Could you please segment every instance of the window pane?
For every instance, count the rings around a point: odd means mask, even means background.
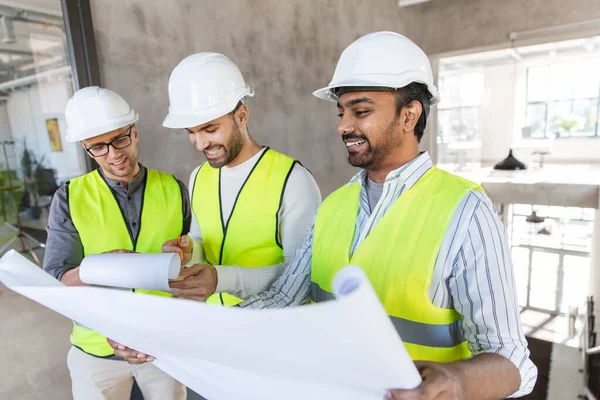
[[[561,309],[561,312],[568,312],[569,307],[580,307],[584,304],[590,277],[589,269],[590,265],[590,259],[587,257],[565,255],[563,263],[564,272],[563,289]]]
[[[66,125],[64,113],[67,102],[73,93],[73,75],[69,58],[70,51],[65,34],[65,28],[61,12],[61,2],[57,0],[36,1],[37,10],[32,17],[19,6],[6,4],[33,3],[22,1],[2,2],[2,13],[7,16],[5,36],[0,51],[0,82],[4,87],[0,104],[0,142],[4,142],[4,150],[0,155],[0,185],[3,189],[0,195],[0,224],[17,222],[28,227],[28,232],[39,240],[46,236],[43,228],[47,225],[47,211],[53,195],[61,184],[85,172],[85,156],[79,143],[67,143],[64,138]],[[10,237],[5,235],[5,240],[0,237],[0,246],[4,246]]]
[[[596,97],[599,95],[600,85],[600,60],[586,60],[576,65],[575,69],[572,73],[573,76],[574,90],[573,94],[575,98],[583,98]]]
[[[549,66],[541,66],[539,67],[533,67],[528,69],[527,80],[527,102],[542,101],[546,101],[548,92],[549,80]]]
[[[460,94],[460,105],[464,107],[467,106],[477,106],[481,104],[483,95],[484,82],[484,78],[483,73],[475,72],[462,75],[461,79]]]
[[[574,75],[576,75],[573,71],[579,66],[575,63],[562,63],[558,64],[550,65],[550,77],[549,81],[550,83],[549,100],[564,100],[573,98],[575,82]]]
[[[576,129],[571,130],[571,136],[578,136],[585,137],[594,136],[596,133],[596,126],[598,122],[598,98],[594,98],[592,99],[587,99],[575,100],[573,103],[573,115],[580,119],[583,118],[580,126],[576,126]]]
[[[548,122],[549,126],[548,133],[556,135],[558,137],[569,137],[572,130],[582,129],[585,123],[585,119],[581,116],[576,116],[572,114],[572,101],[562,101],[556,102],[549,103],[548,110]]]
[[[523,130],[523,137],[540,138],[545,137],[546,121],[546,103],[534,103],[532,104],[528,104],[526,110],[526,126],[530,128],[529,130]]]
[[[593,226],[589,221],[573,220],[565,224],[563,229],[564,241],[564,248],[571,250],[586,252],[591,252],[591,241],[593,230]]]
[[[452,75],[450,76],[446,76],[440,79],[440,93],[441,101],[438,107],[440,109],[451,107],[458,107],[460,104],[460,75]]]
[[[476,107],[469,108],[461,108],[461,118],[458,135],[460,140],[467,141],[474,141],[479,140],[479,109]]]
[[[559,258],[559,254],[544,252],[534,251],[532,258],[532,271],[530,301],[531,306],[549,310],[555,310],[556,306],[556,290]]]
[[[479,113],[476,107],[463,109],[459,108],[453,109],[440,110],[438,114],[439,135],[444,143],[452,143],[460,141],[475,140],[478,138],[479,126]]]
[[[439,135],[444,143],[452,142],[457,140],[457,132],[459,131],[460,115],[459,109],[450,109],[446,110],[439,110],[438,115],[438,125]]]

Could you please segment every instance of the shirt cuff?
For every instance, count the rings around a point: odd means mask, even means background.
[[[215,291],[220,292],[235,293],[239,291],[239,280],[238,271],[239,267],[235,266],[215,266],[217,273],[218,279],[217,286]]]
[[[63,275],[68,271],[74,268],[76,268],[76,266],[66,266],[60,270],[56,273],[55,278],[60,282],[61,280]]]
[[[492,353],[500,355],[506,358],[513,363],[519,372],[521,380],[518,390],[509,396],[507,398],[516,398],[524,396],[532,392],[537,379],[538,372],[536,367],[529,357],[529,352],[526,347],[522,348],[511,349],[507,347],[504,347],[499,349],[491,349],[484,352],[488,353]]]

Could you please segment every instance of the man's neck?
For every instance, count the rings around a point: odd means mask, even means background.
[[[416,151],[406,152],[403,154],[395,155],[394,157],[390,157],[383,163],[375,169],[367,170],[368,176],[373,182],[378,183],[383,183],[390,172],[391,172],[405,165],[414,159],[419,155],[418,148]]]

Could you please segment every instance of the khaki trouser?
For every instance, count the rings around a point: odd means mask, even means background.
[[[162,371],[151,363],[136,365],[130,365],[126,361],[97,358],[86,353],[73,346],[68,353],[67,362],[72,381],[73,400],[129,400],[134,378],[139,386],[145,400],[185,400],[187,396],[185,386]]]

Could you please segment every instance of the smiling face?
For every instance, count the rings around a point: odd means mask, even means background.
[[[351,165],[369,170],[379,168],[394,151],[403,144],[399,121],[399,117],[396,112],[396,101],[390,92],[350,92],[342,95],[339,100],[338,107],[340,120],[338,124],[338,131],[347,147],[348,153],[348,160]]]
[[[135,125],[131,126],[130,125],[111,131],[102,135],[87,139],[81,142],[88,152],[99,149],[112,141],[113,145],[108,146],[108,151],[105,155],[93,157],[100,166],[107,177],[114,180],[118,180],[126,182],[131,181],[139,171],[138,159],[139,159],[138,143],[139,137],[137,129]],[[129,142],[128,134],[131,140],[130,145],[125,145]],[[120,147],[124,146],[126,147],[118,149],[114,146]]]
[[[198,150],[204,153],[210,165],[214,168],[220,168],[224,166],[234,164],[244,147],[250,143],[242,128],[247,120],[247,107],[242,105],[232,112],[209,122],[191,128],[187,128],[190,142],[195,145]]]
[[[368,170],[370,178],[377,182],[381,182],[390,171],[408,162],[418,155],[418,140],[414,133],[416,124],[422,112],[422,105],[417,101],[411,101],[405,105],[398,105],[397,98],[392,91],[359,91],[355,92],[346,92],[339,97],[338,110],[340,119],[337,129],[347,147],[349,164]]]

